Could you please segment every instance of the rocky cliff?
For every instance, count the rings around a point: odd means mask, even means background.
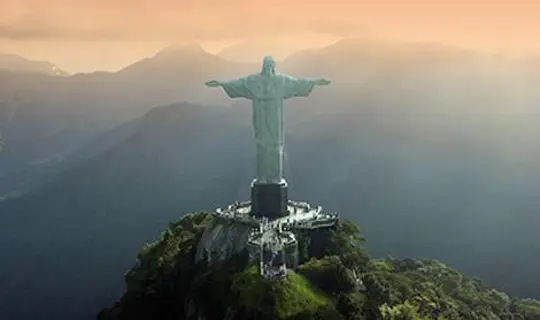
[[[246,247],[248,237],[252,228],[249,226],[242,224],[234,224],[217,219],[213,219],[212,223],[205,229],[197,246],[195,257],[195,261],[198,262],[203,259],[218,262],[223,262],[228,260],[237,254],[241,253]]]

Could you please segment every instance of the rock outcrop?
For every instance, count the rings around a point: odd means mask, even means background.
[[[251,231],[252,227],[244,224],[237,224],[215,219],[210,226],[206,228],[198,244],[195,257],[195,261],[198,262],[204,259],[212,263],[219,262],[223,262],[228,260],[235,255],[243,251],[246,247],[249,235]]]

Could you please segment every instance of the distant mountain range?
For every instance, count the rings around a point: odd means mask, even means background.
[[[0,71],[0,129],[4,138],[4,149],[0,156],[0,177],[12,170],[18,170],[30,164],[68,154],[101,133],[123,122],[141,116],[155,105],[164,105],[178,101],[187,101],[212,105],[225,105],[230,103],[219,90],[210,90],[203,85],[208,79],[224,79],[237,77],[260,70],[259,64],[246,64],[230,62],[206,52],[197,45],[183,45],[166,48],[154,56],[142,60],[115,73],[100,72],[62,77],[54,77],[38,74]],[[392,69],[400,55],[400,51],[394,48],[395,54],[386,53],[392,46],[383,47],[360,40],[343,41],[324,49],[299,53],[277,66],[280,71],[292,72],[301,76],[324,75],[331,78],[338,84],[342,81],[355,83],[367,79],[373,80],[385,74],[400,71]],[[422,46],[417,49],[418,60],[410,59],[411,67],[424,64],[420,58],[424,52],[443,52],[447,56],[460,56],[454,49],[432,44],[433,48]],[[359,52],[366,53],[359,57]]]
[[[220,57],[232,62],[243,62],[260,63],[263,56],[268,55],[272,55],[276,61],[283,61],[292,53],[302,50],[306,45],[305,43],[277,38],[279,39],[253,39],[234,44],[223,49],[216,55]],[[324,45],[317,45],[316,42],[312,44],[313,48],[324,47]]]
[[[208,105],[230,105],[234,102],[226,98],[221,90],[211,90],[203,85],[208,79],[230,79],[260,70],[259,64],[236,63],[208,53],[196,44],[170,46],[152,57],[143,59],[115,73],[101,72],[60,77],[39,73],[0,71],[0,131],[4,148],[0,154],[0,199],[8,195],[19,194],[39,181],[28,183],[27,176],[43,164],[56,166],[99,135],[122,123],[142,116],[153,107],[183,101]],[[489,95],[491,91],[500,91],[503,100],[475,105],[474,109],[493,109],[497,104],[512,103],[512,108],[518,112],[539,100],[535,83],[540,79],[540,70],[531,68],[535,60],[507,62],[498,57],[487,57],[459,48],[437,44],[407,43],[389,43],[360,39],[345,39],[327,47],[297,52],[278,65],[278,70],[300,76],[325,76],[334,82],[325,95],[314,93],[314,98],[330,106],[338,99],[343,105],[351,105],[359,100],[355,96],[359,87],[371,89],[362,91],[362,101],[379,92],[389,100],[403,92],[415,96],[429,92],[437,105],[461,98],[452,108],[459,109],[468,104],[466,96],[473,98]],[[52,63],[37,64],[51,68]],[[11,57],[17,61],[28,61]]]
[[[121,123],[139,117],[154,106],[183,100],[192,101],[201,98],[205,91],[204,82],[212,75],[224,77],[240,70],[247,71],[245,66],[230,63],[192,47],[168,48],[151,58],[143,60],[116,73],[101,72],[63,77],[51,77],[39,74],[0,72],[0,126],[5,143],[3,151],[0,155],[0,176],[12,170],[17,170],[29,164],[60,155],[66,155],[89,141],[98,134],[108,130]],[[214,97],[220,97],[219,92],[213,91]]]

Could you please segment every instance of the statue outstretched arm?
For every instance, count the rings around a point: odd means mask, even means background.
[[[284,94],[284,98],[287,99],[293,97],[306,97],[310,95],[313,89],[317,85],[327,85],[331,83],[329,80],[323,78],[315,79],[302,78],[298,78],[287,76],[283,79],[285,79]]]
[[[212,80],[205,83],[208,87],[217,87],[221,86],[230,98],[244,98],[251,99],[252,95],[245,84],[245,78],[240,78],[240,79],[228,81],[222,81]]]

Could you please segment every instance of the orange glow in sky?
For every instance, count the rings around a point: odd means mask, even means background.
[[[341,0],[324,1],[320,0],[265,0],[83,0],[1,0],[0,5],[0,52],[16,53],[34,59],[50,60],[71,71],[81,71],[97,69],[115,69],[148,55],[168,44],[189,41],[199,41],[210,51],[216,52],[230,44],[255,37],[262,39],[284,38],[299,43],[293,48],[318,46],[343,37],[360,36],[410,41],[431,41],[460,45],[481,50],[520,52],[540,52],[540,0],[456,0],[452,1],[422,0],[385,0],[369,1]]]

